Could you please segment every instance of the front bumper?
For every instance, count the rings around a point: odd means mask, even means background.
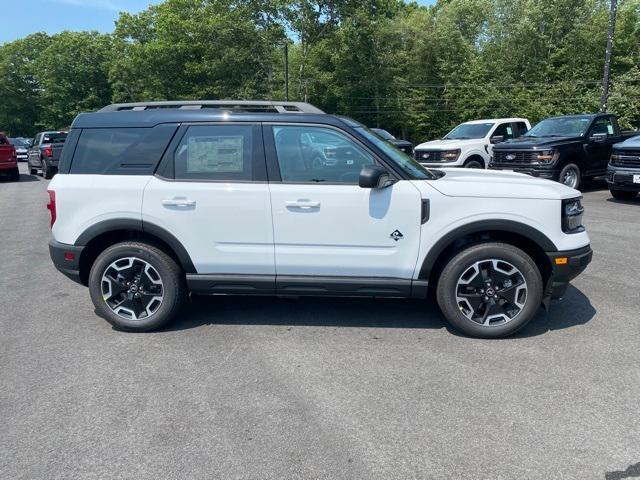
[[[593,257],[593,252],[590,245],[578,249],[569,251],[553,252],[548,252],[547,255],[551,264],[551,275],[547,284],[544,297],[547,303],[549,299],[557,299],[563,297],[571,280],[575,278],[586,269]]]
[[[607,169],[607,182],[609,186],[619,190],[640,192],[640,183],[634,183],[633,181],[634,175],[640,175],[640,168],[618,167],[611,165],[609,165]]]
[[[49,243],[49,247],[50,255],[56,269],[75,282],[82,284],[80,273],[80,258],[84,247],[65,244],[52,240]]]
[[[487,169],[498,170],[509,170],[518,173],[523,173],[535,177],[553,180],[557,179],[559,175],[559,169],[546,167],[540,167],[532,165],[528,165],[500,164],[490,163]]]

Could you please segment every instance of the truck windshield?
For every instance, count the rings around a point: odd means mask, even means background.
[[[574,137],[584,135],[592,119],[592,116],[572,116],[570,117],[559,117],[546,119],[539,122],[523,136],[529,137]]]
[[[361,134],[368,140],[379,148],[405,172],[413,179],[423,180],[426,179],[435,179],[439,177],[432,172],[421,165],[412,158],[396,148],[365,127],[359,126],[354,129]]]
[[[480,139],[485,137],[495,123],[488,122],[490,123],[465,123],[461,124],[456,127],[443,138],[445,139],[457,140],[470,139]]]

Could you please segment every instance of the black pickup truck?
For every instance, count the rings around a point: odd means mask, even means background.
[[[633,132],[621,132],[616,117],[610,114],[600,113],[552,117],[542,120],[522,136],[497,144],[493,148],[493,156],[489,164],[490,169],[512,170],[538,177],[555,180],[573,188],[578,189],[583,180],[606,174],[607,168],[613,145],[637,134]]]
[[[631,200],[635,198],[640,191],[640,136],[628,139],[621,143],[614,145],[613,150],[607,172],[607,180],[610,191],[613,197],[619,200]]]

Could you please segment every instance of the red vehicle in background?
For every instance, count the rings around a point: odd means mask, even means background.
[[[16,151],[14,146],[9,141],[7,137],[4,133],[0,132],[0,176],[8,176],[10,180],[17,181],[19,180],[19,174]]]

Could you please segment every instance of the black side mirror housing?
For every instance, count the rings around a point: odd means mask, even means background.
[[[500,135],[495,135],[497,136],[492,136],[490,139],[490,143],[493,144],[495,144],[500,143],[504,141],[504,136]]]
[[[362,188],[371,188],[373,189],[384,188],[392,184],[393,182],[389,174],[386,169],[378,165],[366,165],[362,167],[359,177],[359,186]]]
[[[597,143],[604,143],[607,139],[609,134],[605,133],[596,133],[592,135],[591,134],[590,141]]]

